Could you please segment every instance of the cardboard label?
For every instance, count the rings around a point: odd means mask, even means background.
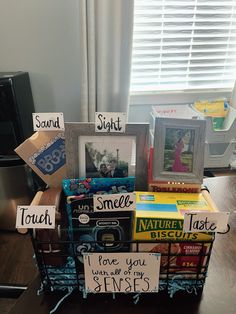
[[[62,179],[66,177],[66,160],[65,145],[64,132],[56,131],[49,132],[36,132],[28,139],[15,149],[16,153],[29,165],[36,174],[40,176],[45,183],[50,187],[57,187],[61,186]]]
[[[85,285],[87,292],[103,293],[110,292],[127,292],[125,293],[134,292],[138,293],[151,292],[158,292],[160,265],[160,253],[112,253],[84,253],[85,283]]]
[[[17,206],[16,227],[17,228],[35,228],[40,229],[38,228],[47,229],[54,229],[55,227],[55,213],[56,207],[54,206],[46,206],[42,205],[34,206],[26,206],[20,205],[22,206]]]
[[[125,131],[126,122],[127,120],[126,113],[118,112],[96,112],[95,115],[95,132],[116,133],[124,133]]]
[[[230,212],[196,212],[192,211],[194,212],[185,213],[184,218],[184,220],[183,231],[188,233],[197,232],[226,232],[227,230],[227,226]]]
[[[34,131],[59,131],[59,130],[63,131],[65,130],[64,123],[64,118],[63,113],[34,113],[32,114],[33,120],[33,125]]]
[[[115,211],[130,211],[135,210],[136,206],[136,198],[135,193],[125,193],[121,194],[113,194],[95,195],[93,196],[93,200],[94,212]]]
[[[62,138],[58,138],[55,142],[44,150],[41,150],[39,154],[34,154],[34,155],[31,159],[32,162],[34,157],[34,163],[37,168],[45,175],[51,175],[54,173],[63,166],[64,166],[66,161],[65,144],[65,140]]]

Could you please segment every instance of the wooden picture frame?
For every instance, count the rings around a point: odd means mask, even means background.
[[[206,121],[198,119],[176,119],[172,118],[156,117],[155,122],[154,141],[153,164],[152,170],[153,174],[153,181],[176,182],[201,184],[203,180],[204,166],[204,158],[205,136]]]
[[[148,154],[148,146],[149,124],[140,124],[136,123],[132,124],[126,124],[126,129],[125,133],[105,133],[95,132],[95,123],[69,123],[71,122],[65,124],[65,136],[66,158],[67,178],[73,178],[86,177],[86,172],[81,170],[81,163],[83,168],[85,165],[85,157],[81,157],[81,153],[85,152],[85,142],[89,140],[92,143],[98,142],[98,137],[105,143],[103,147],[111,147],[118,139],[122,139],[123,150],[125,151],[127,146],[126,142],[131,143],[131,141],[135,141],[135,145],[132,146],[134,151],[135,169],[134,173],[135,179],[135,190],[146,191],[147,189],[147,172],[148,164],[147,166]]]

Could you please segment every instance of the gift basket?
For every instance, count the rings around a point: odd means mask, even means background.
[[[166,119],[159,121],[157,117],[156,123],[165,128],[165,133],[157,125],[155,135],[154,147],[149,151],[148,144],[149,125],[145,124],[126,124],[125,132],[121,133],[112,132],[96,133],[95,123],[65,123],[65,134],[53,131],[49,136],[35,135],[20,146],[16,151],[49,186],[38,198],[38,206],[55,206],[55,228],[33,228],[31,233],[35,256],[41,279],[41,291],[48,293],[64,291],[66,297],[76,290],[85,298],[94,293],[112,293],[114,297],[118,293],[134,294],[136,304],[140,296],[150,293],[162,292],[172,297],[180,293],[201,295],[206,278],[215,235],[213,231],[214,222],[199,220],[194,220],[195,216],[191,216],[190,224],[194,231],[184,231],[185,215],[193,212],[210,213],[219,213],[207,190],[201,186],[203,177],[203,155],[200,151],[204,146],[204,120],[192,121],[181,119]]]

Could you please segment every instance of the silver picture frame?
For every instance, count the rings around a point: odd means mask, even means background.
[[[153,163],[152,165],[153,181],[175,182],[199,184],[203,183],[204,163],[205,131],[206,127],[206,121],[202,119],[181,119],[157,117],[155,119],[154,141],[153,150]]]
[[[109,137],[118,137],[127,138],[127,140],[131,138],[135,138],[135,190],[140,191],[147,191],[148,169],[148,147],[149,125],[148,123],[132,123],[126,124],[126,128],[125,133],[107,133],[95,132],[95,123],[78,122],[78,123],[69,122],[65,124],[65,137],[66,159],[67,178],[78,178],[84,176],[84,171],[81,171],[80,167],[82,160],[79,153],[80,142],[80,138],[86,137],[90,137],[92,142],[93,137],[99,137],[97,136],[107,137],[107,143],[109,143]]]

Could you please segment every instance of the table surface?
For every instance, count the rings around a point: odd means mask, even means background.
[[[173,299],[161,294],[150,295],[143,295],[137,305],[134,304],[130,295],[119,295],[114,301],[111,295],[89,295],[85,301],[78,293],[74,294],[62,303],[56,313],[84,313],[88,314],[93,313],[117,313],[121,314],[144,313],[153,314],[151,313],[165,314],[169,313],[208,314],[236,314],[236,192],[236,176],[230,176],[228,177],[205,178],[204,183],[208,188],[214,201],[217,205],[220,211],[227,211],[231,212],[229,223],[232,228],[228,234],[216,236],[210,261],[206,283],[201,296],[197,297],[190,295],[180,295],[176,294]],[[12,310],[11,314],[27,313],[41,314],[48,313],[55,305],[61,296],[50,294],[48,295],[42,294],[38,297],[36,293],[39,286],[39,278],[36,278],[25,292],[21,296]]]

